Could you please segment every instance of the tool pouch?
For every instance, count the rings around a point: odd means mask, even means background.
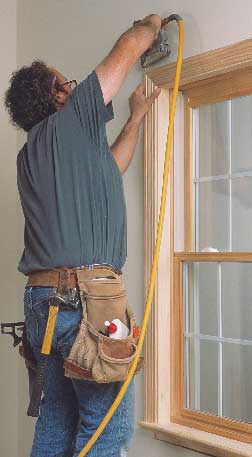
[[[79,332],[68,357],[64,363],[65,375],[72,378],[92,380],[101,383],[108,383],[116,381],[122,381],[126,379],[130,367],[136,355],[136,339],[133,335],[136,324],[135,316],[128,302],[127,292],[120,276],[113,272],[111,278],[111,271],[107,270],[105,275],[103,270],[102,276],[108,276],[108,279],[95,279],[98,274],[97,270],[91,270],[91,272],[77,272],[80,291],[83,307],[83,318],[81,322]],[[129,334],[127,338],[119,339],[110,338],[100,333],[106,331],[104,324],[106,320],[111,321],[116,318],[119,319],[129,327]],[[143,365],[143,359],[140,357],[135,373],[139,373]]]

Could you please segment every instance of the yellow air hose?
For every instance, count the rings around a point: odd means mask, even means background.
[[[166,202],[170,157],[172,141],[174,121],[179,84],[182,65],[182,58],[184,38],[184,28],[182,19],[180,17],[173,15],[168,18],[168,22],[175,19],[177,21],[179,30],[179,41],[175,80],[173,93],[169,116],[169,125],[167,138],[163,178],[163,183],[157,235],[149,287],[146,305],[138,343],[136,352],[136,356],[131,366],[127,377],[123,384],[121,389],[109,410],[99,426],[91,438],[80,453],[78,457],[82,457],[86,456],[88,452],[97,440],[112,417],[124,396],[133,377],[142,349],[148,323],[151,310],[154,289],[158,263],[161,241]]]

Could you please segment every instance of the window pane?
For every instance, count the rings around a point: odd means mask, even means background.
[[[196,337],[185,340],[185,400],[185,406],[190,409],[217,414],[218,414],[218,346],[217,342],[199,341]]]
[[[200,334],[212,335],[217,336],[218,332],[218,302],[217,291],[218,287],[217,285],[218,275],[217,271],[218,267],[218,263],[208,263],[202,262],[198,264],[199,266],[199,280],[198,284],[199,296],[200,324]]]
[[[228,251],[228,239],[229,205],[229,184],[228,180],[219,180],[221,181],[207,182],[203,182],[195,185],[199,187],[199,209],[196,204],[196,239],[199,235],[199,250],[200,250],[210,247],[223,251]],[[199,233],[197,233],[197,221],[199,221]],[[197,195],[196,197],[196,203],[197,201]]]
[[[223,336],[227,338],[244,339],[251,340],[252,336],[252,291],[251,287],[252,283],[252,263],[228,263],[224,262],[221,267],[222,275],[222,320]]]
[[[252,177],[244,177],[242,178],[237,178],[232,180],[232,251],[252,251]]]
[[[218,265],[213,262],[187,262],[183,264],[184,272],[184,284],[183,288],[186,320],[185,327],[185,331],[190,332],[196,332],[207,335],[217,336],[218,328],[218,309],[217,286],[218,277],[217,272]]]
[[[184,379],[185,390],[184,395],[186,408],[197,410],[248,422],[252,422],[252,391],[251,387],[252,371],[252,296],[251,292],[252,276],[252,262],[187,262],[183,262],[183,290],[185,314],[184,331]]]
[[[232,172],[235,172],[247,170],[252,170],[252,96],[247,96],[245,97],[237,98],[232,100],[232,107],[231,111],[232,115],[231,120],[232,132],[231,136],[232,140]]]
[[[200,346],[200,384],[201,388],[200,403],[200,410],[203,411],[215,414],[218,414],[218,343],[210,341],[201,341]]]
[[[227,174],[229,165],[228,160],[229,141],[228,138],[228,102],[227,101],[204,106],[198,108],[199,124],[199,177],[208,176],[212,176],[220,174]]]
[[[251,423],[252,413],[252,390],[251,386],[252,372],[252,347],[244,346],[228,343],[224,343],[223,346],[223,415],[227,417]]]

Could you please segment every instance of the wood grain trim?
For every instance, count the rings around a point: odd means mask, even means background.
[[[170,283],[168,279],[170,272],[170,262],[171,224],[170,211],[172,211],[172,176],[173,164],[171,155],[166,207],[159,260],[151,312],[145,343],[146,364],[145,375],[145,417],[150,421],[169,420],[170,397],[169,372],[170,355],[169,351],[170,337],[169,333],[170,311],[169,305]],[[144,298],[146,302],[155,246],[162,188],[162,181],[165,156],[165,148],[167,136],[167,127],[169,116],[169,91],[163,89],[160,95],[153,105],[145,120],[144,180],[144,208],[145,222],[144,233],[145,255],[144,264],[145,268],[144,275]],[[145,84],[147,97],[152,93],[154,85],[146,76]]]
[[[241,442],[246,443],[252,445],[252,434],[247,433],[242,431],[237,428],[237,430],[229,428],[225,428],[225,427],[220,425],[215,427],[214,424],[209,421],[209,423],[204,422],[199,419],[199,420],[182,417],[176,416],[178,417],[172,417],[171,420],[174,423],[182,425],[207,432],[212,434],[217,435]]]
[[[167,442],[203,453],[209,455],[217,457],[251,457],[252,453],[252,446],[248,444],[240,442],[220,436],[187,426],[185,426],[175,423],[170,423],[165,425],[159,424],[140,422],[140,426],[156,434],[154,438]]]
[[[244,258],[244,253],[221,253],[218,255],[211,253],[188,253],[174,253],[174,279],[175,295],[174,306],[172,316],[173,316],[174,336],[175,341],[173,350],[174,352],[176,343],[176,356],[172,355],[174,364],[173,368],[175,380],[172,384],[173,391],[170,393],[174,397],[172,411],[171,422],[179,424],[208,432],[213,434],[218,435],[250,444],[252,444],[252,424],[244,423],[232,419],[224,418],[209,414],[184,408],[184,359],[183,346],[184,334],[183,329],[184,325],[183,310],[183,295],[182,270],[184,261],[198,261],[200,256],[201,261],[231,261],[241,261],[241,257]],[[252,260],[252,253],[247,253],[246,258]]]
[[[218,253],[206,252],[177,252],[173,255],[177,260],[184,261],[207,261],[212,262],[210,261],[219,262],[252,262],[252,252],[222,252]]]
[[[180,351],[178,350],[180,337],[179,330],[179,324],[177,316],[177,310],[179,299],[180,292],[179,287],[180,282],[179,279],[179,270],[180,262],[176,259],[174,259],[172,268],[173,272],[173,285],[172,289],[175,290],[171,296],[170,327],[171,343],[170,369],[171,367],[170,374],[171,381],[170,400],[171,405],[170,412],[170,416],[176,416],[177,412],[178,406],[182,407],[181,403],[180,392],[181,394],[180,385],[180,380],[179,359]]]
[[[183,263],[179,261],[178,270],[178,306],[177,310],[178,314],[178,338],[177,359],[178,357],[177,363],[179,374],[178,372],[179,390],[179,400],[177,406],[177,410],[178,408],[180,412],[184,406],[184,394],[185,390],[184,379],[184,325],[183,299],[182,276]]]
[[[184,177],[185,181],[184,182],[184,229],[185,251],[192,251],[194,247],[193,236],[193,169],[192,138],[192,110],[189,104],[189,98],[185,96],[184,103]]]
[[[173,285],[176,281],[177,274],[176,272],[176,268],[174,265],[174,256],[173,258],[174,250],[174,139],[173,137],[172,151],[173,153],[171,157],[170,175],[172,182],[170,182],[171,188],[170,213],[170,262],[169,266],[170,272],[170,276],[169,280],[170,284],[170,361],[169,368],[175,366],[174,355],[175,357],[174,345],[177,337],[177,333],[174,324],[174,320],[176,315],[174,305],[176,294],[176,289]],[[174,402],[174,398],[172,394],[175,390],[175,381],[174,370],[170,370],[169,376],[170,378],[170,413],[171,415],[176,403]],[[169,90],[170,98],[170,108],[172,100],[173,90]]]
[[[157,152],[157,117],[156,106],[154,103],[151,109],[145,119],[145,125],[144,144],[145,148],[144,161],[144,218],[145,222],[144,239],[145,250],[144,273],[144,303],[146,303],[152,263],[155,240],[156,227],[157,223],[156,216],[156,188],[152,186],[157,186],[157,166],[156,162]],[[145,406],[145,420],[154,422],[157,421],[158,415],[157,409],[158,407],[158,386],[157,375],[158,371],[157,360],[157,334],[156,330],[157,326],[157,312],[156,308],[157,300],[157,288],[155,288],[153,297],[152,308],[144,345],[145,358],[146,362],[145,377],[144,402]],[[154,86],[152,81],[146,75],[145,80],[145,88],[147,97],[151,96]]]
[[[190,150],[192,141],[192,107],[207,103],[210,99],[203,93],[209,90],[210,86],[216,88],[213,97],[221,96],[225,99],[250,93],[252,69],[252,38],[239,43],[186,59],[184,63],[180,88],[187,98],[187,131],[185,135],[185,142],[188,152],[188,161],[192,160],[192,155]],[[180,416],[183,412],[183,350],[182,287],[181,283],[182,279],[181,269],[183,260],[194,261],[235,261],[252,262],[252,253],[201,253],[189,252],[193,249],[192,236],[192,229],[190,225],[185,252],[173,254],[169,249],[173,246],[172,241],[173,233],[170,234],[170,240],[166,237],[166,247],[169,252],[171,287],[175,284],[174,293],[170,291],[171,309],[171,322],[175,322],[175,327],[170,328],[172,341],[178,341],[179,355],[173,349],[171,353],[170,368],[176,375],[171,380],[170,403],[173,420],[186,420],[188,427],[197,428],[201,434],[199,420]],[[160,182],[162,177],[160,171],[160,132],[164,130],[164,125],[167,121],[163,114],[164,110],[160,108],[161,104],[156,101],[145,120],[145,151],[144,162],[145,184],[144,192],[145,198],[145,269],[144,273],[145,289],[145,302],[147,294],[156,235],[157,219],[160,200]],[[159,321],[160,313],[164,303],[159,304],[162,293],[161,283],[164,278],[163,270],[159,269],[155,289],[151,318],[148,329],[145,345],[146,358],[147,364],[145,374],[145,422],[159,424],[160,412],[160,399],[164,393],[159,387],[164,385],[158,377],[162,370],[162,365],[165,360],[164,356],[160,357],[159,352],[160,345],[165,342],[164,328]],[[175,73],[175,63],[169,65],[149,71],[145,77],[146,96],[150,95],[155,85],[170,89],[173,85]],[[237,453],[223,454],[216,449],[216,454],[211,450],[211,455],[250,456],[252,453]],[[173,230],[173,213],[172,200],[168,212],[171,216],[168,223],[172,223],[169,229]],[[209,436],[218,441],[218,428],[213,427]],[[187,220],[192,222],[192,207],[187,205]],[[165,423],[169,422],[170,410],[167,409],[167,416],[160,415],[165,418]],[[165,259],[164,252],[161,247],[160,259]],[[195,89],[196,85],[198,90],[197,100]],[[197,431],[190,429],[190,434]],[[170,312],[164,314],[166,319]],[[216,97],[210,100],[219,101]],[[193,448],[191,443],[186,446]],[[205,427],[204,421],[200,423]],[[173,271],[172,265],[176,266]]]
[[[171,412],[170,410],[171,417],[179,415],[184,406],[184,369],[183,365],[184,355],[183,332],[183,302],[182,279],[182,262],[174,257],[173,268],[174,293],[171,305],[171,362],[170,366],[171,374]]]
[[[251,441],[252,443],[252,424],[241,422],[223,417],[212,415],[198,411],[185,409],[181,409],[181,416],[188,419],[195,420],[220,427],[226,427],[233,431],[237,431],[249,433]]]
[[[188,97],[188,103],[191,108],[195,108],[204,105],[224,101],[233,98],[252,94],[252,68],[249,68],[232,72],[220,76],[205,80],[202,84],[195,84],[191,87],[186,88],[183,92]]]
[[[183,90],[183,87],[196,81],[200,81],[234,71],[247,68],[252,67],[252,39],[249,39],[233,44],[184,59],[182,69],[180,85],[180,90]],[[147,71],[147,76],[152,80],[154,84],[161,87],[172,88],[174,84],[176,64],[174,63],[173,63]]]

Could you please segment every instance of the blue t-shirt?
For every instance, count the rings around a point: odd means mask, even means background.
[[[17,269],[25,274],[35,271],[67,266],[74,267],[96,263],[109,263],[119,270],[124,265],[127,253],[126,209],[122,176],[107,142],[105,123],[114,118],[112,103],[105,105],[97,73],[94,71],[74,89],[62,110],[51,115],[36,125],[28,132],[27,141],[19,153],[17,159],[17,182],[25,220],[24,241],[24,250]]]

